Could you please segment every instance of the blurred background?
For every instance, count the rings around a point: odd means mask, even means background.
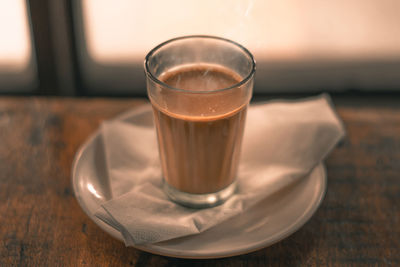
[[[400,92],[400,0],[341,0],[331,1],[309,0],[219,0],[186,1],[182,0],[154,1],[124,0],[0,0],[0,94],[9,95],[119,96],[132,95],[142,96],[146,94],[143,67],[143,58],[149,50],[159,43],[171,38],[184,35],[202,34],[222,36],[243,44],[253,53],[257,61],[255,94],[321,92]]]

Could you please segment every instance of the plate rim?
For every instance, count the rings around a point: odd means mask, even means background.
[[[271,236],[277,236],[276,238],[272,238],[269,236],[252,245],[245,249],[241,248],[237,248],[233,249],[228,252],[194,253],[185,253],[182,251],[167,249],[158,243],[152,244],[136,245],[131,247],[150,253],[170,257],[190,259],[213,259],[231,257],[250,253],[275,244],[295,233],[308,222],[318,209],[323,201],[327,190],[327,175],[326,168],[323,162],[321,162],[315,166],[313,170],[318,168],[320,174],[318,175],[321,182],[321,186],[315,201],[310,204],[309,211],[302,216],[298,217],[282,231]],[[114,238],[124,243],[121,233],[107,224],[103,221],[91,214],[90,210],[83,199],[79,194],[77,168],[84,152],[91,145],[92,145],[96,138],[101,138],[100,127],[95,132],[90,135],[78,149],[75,155],[72,163],[71,178],[72,186],[74,193],[79,205],[88,217],[105,232]],[[149,110],[149,105],[144,105],[142,106],[118,115],[112,119],[126,120],[133,116]]]

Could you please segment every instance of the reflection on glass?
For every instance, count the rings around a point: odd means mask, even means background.
[[[103,197],[99,194],[97,192],[91,183],[88,183],[87,186],[88,190],[94,195],[98,198],[102,198]]]

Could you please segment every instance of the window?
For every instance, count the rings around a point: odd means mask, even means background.
[[[171,0],[167,1],[99,0],[81,0],[77,6],[82,20],[76,25],[84,30],[79,43],[84,77],[92,91],[106,91],[113,87],[122,92],[135,91],[144,91],[145,86],[142,68],[143,59],[147,51],[162,41],[181,35],[204,34],[223,36],[238,41],[250,49],[255,55],[258,65],[255,92],[286,92],[302,90],[306,91],[356,89],[400,88],[400,78],[398,74],[400,67],[400,2],[395,0],[386,0],[320,1],[314,0],[298,1],[294,0],[274,1],[231,0],[217,1],[210,0],[196,1]]]
[[[28,14],[26,1],[22,0],[0,0],[0,34],[1,38],[0,45],[0,92],[7,92],[11,93],[22,92],[28,92],[33,90],[37,81],[36,80],[36,71],[31,34],[28,18]]]
[[[400,90],[400,1],[394,0],[343,0],[329,1],[307,0],[302,1],[290,0],[213,0],[191,1],[179,0],[157,1],[129,0],[45,0],[41,1],[19,0],[0,0],[0,93],[33,93],[62,95],[85,94],[93,95],[132,94],[145,94],[145,81],[143,73],[143,60],[146,53],[156,45],[170,38],[185,35],[203,34],[222,36],[239,42],[253,52],[257,61],[257,68],[255,93],[334,91],[350,89],[369,90]]]

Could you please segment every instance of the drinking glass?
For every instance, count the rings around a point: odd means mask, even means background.
[[[236,179],[247,108],[252,95],[255,67],[255,61],[251,53],[244,47],[233,41],[218,37],[210,36],[184,36],[167,41],[157,46],[147,54],[144,64],[147,86],[147,93],[153,108],[155,126],[157,133],[160,159],[163,176],[163,189],[170,199],[180,204],[193,208],[211,207],[223,203],[236,191]],[[169,76],[176,80],[194,75],[198,83],[188,88],[183,88],[167,82]],[[217,81],[221,78],[234,80],[231,85],[221,88],[208,88],[208,79]]]

